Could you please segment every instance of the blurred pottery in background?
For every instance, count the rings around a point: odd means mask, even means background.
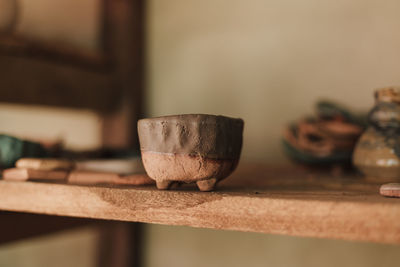
[[[24,157],[45,157],[49,155],[48,151],[39,143],[21,139],[8,135],[0,134],[0,169],[9,168],[13,167],[16,161]]]
[[[363,131],[365,126],[365,116],[361,115],[357,115],[349,111],[345,108],[331,102],[325,101],[321,101],[316,104],[317,110],[317,114],[316,118],[309,118],[303,119],[289,126],[284,130],[283,139],[283,146],[286,153],[290,158],[297,162],[307,164],[350,164],[353,149],[359,137]]]
[[[197,114],[169,116],[139,120],[138,125],[138,129],[142,158],[145,169],[147,173],[152,179],[156,180],[157,188],[162,189],[168,189],[173,182],[186,183],[196,182],[198,188],[202,191],[208,191],[213,190],[216,183],[230,175],[235,169],[239,161],[242,145],[242,136],[244,124],[243,119],[237,119],[221,116]]]
[[[383,182],[396,181],[400,181],[400,88],[395,88],[391,87],[378,90],[375,94],[375,105],[369,114],[368,118],[369,126],[358,142],[353,155],[353,162],[356,167],[371,180],[375,180]]]

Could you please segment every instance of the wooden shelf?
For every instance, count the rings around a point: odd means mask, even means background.
[[[154,186],[138,187],[125,187],[83,186],[28,182],[16,182],[0,181],[0,210],[36,213],[55,215],[176,225],[256,232],[300,236],[392,243],[400,243],[400,199],[384,198],[378,194],[379,184],[370,184],[355,175],[347,174],[329,174],[325,172],[311,171],[300,167],[286,166],[276,167],[247,164],[241,164],[236,172],[229,178],[221,183],[216,192],[198,192],[194,186],[188,185],[168,191],[159,191]]]

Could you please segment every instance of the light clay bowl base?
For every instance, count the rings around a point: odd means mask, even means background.
[[[155,180],[158,189],[169,189],[172,184],[176,182],[181,183],[190,183],[195,182],[200,191],[212,191],[217,183],[231,174],[235,169],[238,163],[238,160],[226,159],[214,159],[198,156],[183,154],[162,153],[156,152],[142,151],[142,158],[144,166],[149,177]]]

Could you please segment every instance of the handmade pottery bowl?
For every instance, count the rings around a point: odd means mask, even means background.
[[[198,187],[202,191],[208,191],[213,190],[217,182],[229,176],[235,169],[239,161],[242,144],[242,136],[244,124],[243,119],[237,119],[221,116],[197,114],[189,114],[185,115],[180,115],[159,117],[139,120],[138,125],[138,131],[143,163],[146,171],[149,176],[156,181],[157,189],[168,189],[173,182],[186,183],[196,182]]]

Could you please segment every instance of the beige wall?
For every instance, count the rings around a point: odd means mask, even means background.
[[[305,238],[227,231],[167,226],[153,225],[147,228],[144,259],[144,266],[151,267],[164,267],[168,266],[179,267],[225,267],[259,267],[263,266],[280,267],[365,267],[394,266],[400,259],[399,246],[374,244],[322,239]]]
[[[398,14],[400,10],[400,2],[396,0],[381,1],[377,0],[333,1],[309,0],[250,0],[205,0],[201,1],[185,0],[150,0],[148,14],[148,79],[149,91],[147,95],[148,115],[154,116],[179,113],[213,113],[245,118],[246,123],[243,155],[245,159],[257,160],[280,161],[284,158],[280,149],[279,137],[284,124],[306,113],[312,113],[313,103],[320,98],[328,98],[342,102],[356,109],[368,108],[373,102],[371,91],[377,87],[400,84],[400,36],[398,32],[400,21]]]

